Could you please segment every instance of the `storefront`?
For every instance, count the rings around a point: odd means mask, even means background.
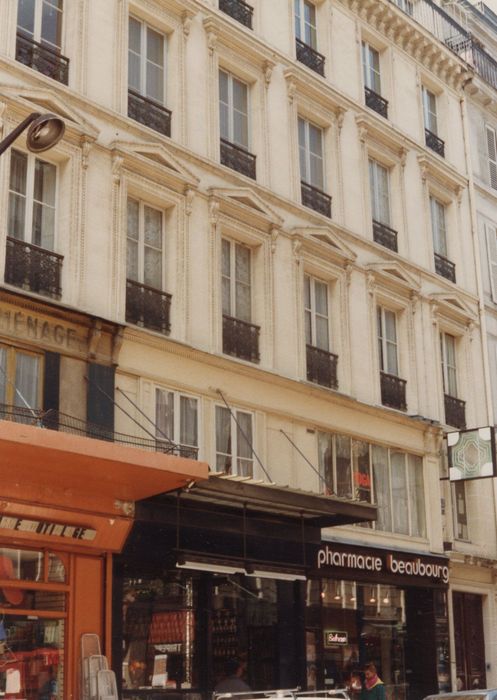
[[[114,670],[121,672],[123,697],[132,700],[155,700],[166,697],[207,698],[223,676],[226,660],[240,657],[245,667],[245,679],[253,690],[305,686],[307,672],[305,650],[306,578],[313,554],[321,542],[321,527],[375,519],[376,509],[371,505],[212,475],[209,480],[176,497],[163,496],[138,505],[134,527],[123,552],[114,562]]]
[[[429,694],[450,690],[450,667],[447,600],[449,577],[448,559],[440,556],[347,544],[336,541],[322,542],[315,555],[315,566],[307,585],[306,610],[306,651],[308,687],[359,687],[356,674],[369,662],[374,663],[385,685],[388,700],[417,700]]]

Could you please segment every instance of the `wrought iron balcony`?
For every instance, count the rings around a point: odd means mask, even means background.
[[[255,180],[256,178],[256,156],[245,149],[226,140],[221,137],[220,148],[220,158],[222,164],[242,174]]]
[[[219,9],[223,12],[239,22],[243,25],[252,30],[252,24],[253,8],[242,0],[219,0]]]
[[[455,283],[456,279],[455,272],[455,264],[443,256],[437,253],[434,253],[435,269],[436,273],[451,281]]]
[[[296,54],[297,60],[322,76],[324,76],[325,57],[307,44],[296,38]]]
[[[402,379],[397,376],[380,371],[381,400],[382,405],[391,407],[403,411],[407,410],[406,397],[406,380]]]
[[[375,111],[385,118],[388,118],[388,101],[380,95],[375,92],[369,88],[365,86],[365,100],[366,106]]]
[[[259,362],[260,357],[259,352],[259,341],[260,327],[255,325],[227,315],[223,315],[223,353],[237,357],[254,363]]]
[[[61,275],[63,256],[57,253],[11,237],[7,237],[5,275],[5,282],[20,288],[54,298],[61,298]]]
[[[161,104],[134,91],[128,88],[128,116],[134,120],[166,136],[171,136],[171,120],[172,112]]]
[[[164,334],[168,333],[170,329],[170,317],[171,295],[167,293],[149,286],[127,279],[126,284],[126,321]]]
[[[319,189],[301,180],[301,197],[303,205],[320,213],[329,218],[331,218],[331,196]]]
[[[445,157],[445,146],[444,141],[435,134],[429,130],[425,128],[425,140],[426,146],[435,152],[442,157]]]
[[[465,406],[465,402],[455,397],[445,394],[444,395],[445,419],[446,424],[461,429],[466,429]]]
[[[374,241],[391,250],[396,252],[398,251],[397,240],[397,232],[388,226],[373,219],[373,237]]]
[[[18,32],[16,44],[16,60],[25,65],[53,79],[66,85],[68,84],[69,63],[69,59],[54,49],[44,44],[37,42],[22,32]]]
[[[307,380],[334,389],[338,389],[337,368],[338,356],[325,350],[316,347],[308,344],[307,343],[306,348]]]

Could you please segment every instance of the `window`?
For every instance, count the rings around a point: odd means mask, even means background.
[[[136,18],[130,17],[129,22],[128,76],[128,82],[129,88],[144,96],[157,102],[161,105],[165,104],[165,69],[166,41],[163,35]]]
[[[304,119],[299,117],[298,124],[300,171],[301,180],[306,183],[321,190],[324,190],[324,169],[323,146],[323,132],[321,128]]]
[[[430,197],[430,205],[431,221],[434,251],[436,254],[444,256],[446,259],[447,255],[446,226],[445,217],[445,206],[431,195]]]
[[[253,458],[252,445],[253,437],[252,414],[238,410],[231,411],[224,407],[216,406],[216,470],[228,474],[242,476],[253,476]]]
[[[152,287],[159,290],[163,288],[163,259],[164,255],[163,246],[163,213],[159,210],[133,199],[128,199],[127,206],[127,278],[132,281]]]
[[[373,159],[369,159],[369,173],[371,202],[372,214],[373,220],[385,225],[390,226],[389,178],[389,170]]]
[[[365,87],[375,92],[377,95],[381,94],[380,61],[380,56],[378,51],[366,42],[362,42],[362,49],[363,71],[364,81]]]
[[[330,346],[329,329],[328,294],[328,285],[306,274],[304,280],[305,323],[306,344],[328,351]]]
[[[251,317],[251,251],[247,246],[223,238],[222,243],[222,314],[250,323]]]
[[[37,245],[48,250],[53,250],[55,233],[56,172],[56,167],[52,164],[16,150],[12,150],[10,164],[8,235],[13,238]]]
[[[494,302],[497,302],[497,229],[495,225],[485,224],[485,230],[487,249],[487,257],[489,269],[489,275],[491,295]]]
[[[487,124],[485,128],[486,134],[487,154],[488,160],[489,178],[489,182],[492,188],[497,189],[497,146],[495,130]]]
[[[17,22],[18,30],[27,35],[32,39],[57,50],[61,48],[62,18],[63,0],[18,0],[18,11]]]
[[[19,350],[10,346],[0,346],[0,403],[25,409],[29,415],[29,409],[36,410],[40,408],[41,392],[41,356]]]
[[[456,539],[463,540],[469,540],[468,523],[466,496],[466,486],[464,481],[456,481],[451,483],[452,506],[453,514],[454,534]]]
[[[317,49],[316,19],[316,9],[313,4],[304,0],[294,0],[295,16],[295,32],[296,38],[312,48]]]
[[[242,147],[248,150],[249,145],[248,124],[248,88],[246,84],[236,78],[231,74],[220,69],[219,74],[220,116],[220,132],[221,138],[229,142]]]
[[[435,135],[438,133],[436,101],[436,96],[423,85],[422,91],[424,122],[425,128]]]
[[[452,397],[457,397],[458,394],[457,387],[456,354],[456,341],[455,337],[445,332],[440,333],[442,372],[444,393]]]
[[[399,374],[396,324],[396,313],[378,305],[377,310],[378,338],[378,345],[380,368],[381,371],[396,376]]]
[[[156,388],[156,434],[157,440],[166,441],[170,440],[183,447],[191,448],[190,456],[196,456],[198,449],[198,399],[163,389]]]

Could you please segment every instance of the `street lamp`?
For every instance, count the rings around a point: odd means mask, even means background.
[[[29,127],[26,140],[27,148],[34,153],[40,153],[49,149],[55,145],[64,136],[65,126],[64,121],[56,115],[48,113],[44,114],[33,112],[23,121],[9,134],[0,142],[0,155],[10,146],[25,129]]]

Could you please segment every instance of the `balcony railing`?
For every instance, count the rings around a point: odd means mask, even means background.
[[[466,429],[465,406],[465,402],[455,397],[445,394],[444,395],[445,419],[446,424],[461,429]]]
[[[57,253],[11,237],[7,237],[5,275],[5,282],[20,288],[54,298],[61,298],[61,275],[63,256]]]
[[[237,357],[254,363],[259,362],[260,357],[259,352],[259,341],[260,327],[255,325],[227,315],[223,315],[223,353]]]
[[[435,134],[429,130],[425,128],[425,140],[426,146],[435,152],[442,157],[445,157],[445,146],[444,141]]]
[[[239,22],[243,25],[252,30],[252,24],[253,8],[242,0],[219,0],[219,9],[223,12]]]
[[[387,406],[404,411],[407,409],[406,398],[406,380],[399,378],[398,376],[389,374],[382,371],[380,373],[381,399],[382,405]]]
[[[325,350],[306,344],[307,380],[330,388],[337,389],[338,385],[337,370],[338,356]]]
[[[134,120],[166,136],[171,136],[171,111],[159,103],[136,92],[128,88],[128,116]]]
[[[331,196],[319,189],[301,180],[301,197],[303,205],[320,213],[329,218],[331,218]]]
[[[297,60],[322,76],[324,76],[325,57],[314,49],[297,38],[296,41],[296,54]]]
[[[388,226],[373,219],[373,237],[374,241],[391,250],[396,252],[398,251],[397,240],[397,232]]]
[[[245,149],[226,140],[221,137],[220,148],[220,158],[222,164],[242,174],[255,180],[256,178],[256,156]]]
[[[367,87],[365,87],[365,100],[366,106],[375,111],[385,118],[388,118],[388,101],[380,95],[374,91]]]
[[[167,293],[149,286],[128,279],[126,283],[126,321],[164,334],[168,333],[170,329],[170,317],[171,295]]]
[[[455,264],[443,256],[435,252],[434,257],[435,265],[435,269],[436,273],[445,278],[455,283],[456,279],[455,272]]]
[[[68,84],[69,63],[69,59],[62,55],[54,49],[44,44],[35,41],[24,33],[18,32],[16,44],[16,60],[25,65],[57,81],[66,85]]]
[[[44,429],[54,430],[96,439],[114,442],[123,445],[162,453],[175,455],[192,459],[197,459],[198,453],[197,447],[179,445],[167,439],[155,439],[151,437],[142,437],[124,434],[112,430],[107,427],[77,418],[53,409],[45,410],[21,407],[5,404],[0,404],[0,419],[30,425]]]

